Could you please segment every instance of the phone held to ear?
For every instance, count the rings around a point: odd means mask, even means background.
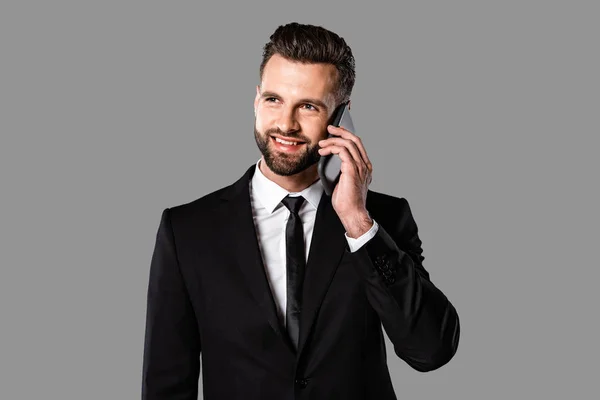
[[[331,196],[337,183],[338,183],[341,173],[341,160],[337,154],[329,154],[321,157],[318,164],[318,173],[326,194]],[[355,134],[355,132],[352,120],[349,113],[348,102],[344,102],[334,111],[330,124],[337,127],[341,127]],[[329,134],[327,138],[336,136]]]

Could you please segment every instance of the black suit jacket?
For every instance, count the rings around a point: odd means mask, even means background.
[[[204,396],[206,400],[239,399],[396,399],[387,366],[382,324],[394,347],[396,355],[418,371],[434,370],[447,363],[456,352],[459,335],[459,321],[455,309],[440,290],[434,286],[423,266],[421,243],[407,200],[368,190],[366,207],[379,226],[378,234],[354,253],[350,252],[344,235],[345,231],[331,204],[331,198],[324,194],[319,203],[303,287],[303,303],[298,352],[294,350],[276,312],[275,304],[262,262],[250,204],[249,182],[255,170],[253,164],[236,183],[187,204],[165,209],[162,214],[150,268],[144,350],[142,396],[143,400],[172,400],[197,399],[201,355]]]

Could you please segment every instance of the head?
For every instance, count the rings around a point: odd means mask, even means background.
[[[262,62],[260,66],[260,83],[257,87],[254,105],[256,117],[255,124],[255,139],[268,168],[276,174],[284,176],[294,175],[307,169],[318,162],[320,156],[318,152],[320,140],[327,138],[327,126],[335,108],[344,102],[349,101],[355,79],[354,58],[350,48],[343,39],[336,34],[318,26],[291,23],[277,28],[264,48]],[[276,149],[274,136],[301,141],[296,151],[283,151]]]

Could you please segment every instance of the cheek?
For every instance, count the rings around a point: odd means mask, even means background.
[[[267,110],[262,109],[258,109],[256,116],[256,126],[259,131],[262,132],[274,126],[274,118],[272,113]]]
[[[263,118],[260,113],[257,113],[257,115],[255,121],[255,127],[258,132],[263,133],[268,127],[267,123],[266,125],[265,122],[264,116]]]
[[[320,140],[327,138],[326,125],[320,121],[309,121],[311,122],[306,122],[302,124],[302,129],[304,136],[310,138],[311,142],[316,143]]]

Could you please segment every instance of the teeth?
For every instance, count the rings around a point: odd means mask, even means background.
[[[276,137],[275,140],[280,143],[288,145],[296,145],[299,143],[297,142],[292,142],[286,141]]]

